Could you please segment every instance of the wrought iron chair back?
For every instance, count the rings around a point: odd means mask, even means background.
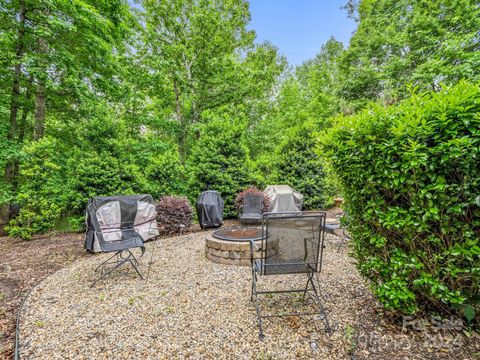
[[[260,261],[261,275],[320,272],[323,252],[325,221],[326,217],[325,213],[265,213],[263,217],[262,255]],[[275,249],[270,253],[265,249]],[[274,255],[270,255],[273,251]]]
[[[241,222],[256,222],[261,223],[262,219],[262,208],[263,196],[254,194],[246,194],[244,198],[242,209],[242,214],[241,212],[240,218]]]

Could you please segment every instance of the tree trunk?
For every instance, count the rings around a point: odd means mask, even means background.
[[[14,73],[11,102],[10,107],[10,121],[7,139],[11,142],[15,141],[17,130],[17,117],[19,105],[20,90],[21,68],[22,67],[21,62],[24,50],[25,22],[25,18],[26,10],[24,1],[20,1],[19,6],[19,22],[18,37],[16,49],[16,61],[14,69]],[[4,177],[7,182],[12,182],[14,175],[14,161],[8,161],[5,167]]]
[[[27,118],[32,108],[30,103],[32,94],[31,90],[33,82],[33,78],[31,75],[28,83],[23,106],[22,113],[18,127],[18,134],[17,143],[21,146],[24,142],[27,124]],[[17,188],[18,184],[19,167],[19,163],[18,159],[14,159],[13,169],[13,173],[12,182],[14,191]]]
[[[32,91],[33,82],[33,78],[34,77],[30,76],[27,86],[27,89],[25,94],[25,98],[24,105],[22,110],[22,114],[18,128],[18,142],[19,144],[23,144],[27,127],[27,119],[28,115],[32,109],[31,103]]]
[[[185,120],[182,112],[180,94],[176,80],[174,79],[173,84],[175,96],[175,103],[177,120],[180,125],[180,131],[178,137],[180,159],[183,164],[186,154],[185,144],[186,138]]]
[[[44,37],[40,37],[38,40],[38,54],[40,57],[40,66],[43,72],[38,78],[37,83],[35,103],[35,115],[34,136],[34,140],[42,139],[44,132],[45,127],[46,105],[46,89],[47,67],[47,63],[46,58],[48,51],[48,40]],[[47,18],[50,12],[49,9],[45,9],[45,15]]]
[[[34,136],[34,140],[42,139],[43,135],[45,126],[45,113],[46,109],[45,104],[45,83],[42,79],[37,85],[35,103],[35,117]]]
[[[191,63],[189,63],[186,59],[185,54],[184,56],[185,68],[187,76],[187,80],[191,90],[192,98],[192,122],[195,123],[199,122],[200,118],[199,110],[197,104],[195,97],[195,90],[193,84],[193,80],[191,70]]]

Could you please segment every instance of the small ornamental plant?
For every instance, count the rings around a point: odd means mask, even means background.
[[[236,200],[235,202],[238,209],[242,208],[245,196],[248,194],[258,195],[263,197],[262,206],[262,213],[267,212],[269,211],[270,207],[270,200],[269,196],[265,194],[265,193],[254,186],[249,187],[243,191],[237,194]]]
[[[193,215],[193,210],[187,198],[178,196],[163,196],[158,201],[156,205],[157,217],[157,221],[162,234],[175,234],[187,229],[192,225]]]

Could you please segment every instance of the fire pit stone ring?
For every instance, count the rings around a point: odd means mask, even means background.
[[[256,251],[254,253],[254,259],[260,258],[261,254],[262,238],[262,228],[232,228],[230,229],[220,229],[215,231],[206,238],[206,258],[217,263],[232,265],[250,265],[250,240],[254,240]],[[268,243],[267,252],[267,257],[277,254],[277,250],[273,244]]]

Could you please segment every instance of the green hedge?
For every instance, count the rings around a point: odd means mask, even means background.
[[[275,167],[275,183],[287,184],[304,195],[304,207],[306,210],[321,209],[332,205],[335,192],[324,166],[324,162],[315,150],[316,141],[313,135],[315,126],[306,124],[300,127],[292,128],[278,148],[278,152]]]
[[[25,158],[21,166],[21,182],[14,201],[20,206],[20,215],[11,220],[6,228],[10,236],[29,239],[35,234],[48,232],[61,224],[62,229],[75,230],[84,229],[85,209],[89,198],[96,196],[104,196],[122,194],[149,193],[156,198],[166,194],[184,194],[186,190],[185,171],[174,148],[152,140],[147,144],[158,151],[145,152],[141,145],[147,139],[134,139],[119,136],[117,140],[113,135],[108,138],[111,142],[102,144],[101,149],[96,149],[92,146],[83,148],[66,145],[54,137],[47,136],[24,147]]]
[[[224,217],[237,217],[238,213],[235,204],[236,195],[251,183],[253,175],[250,170],[252,168],[245,140],[245,128],[242,124],[238,124],[224,118],[216,118],[200,128],[200,137],[192,149],[192,153],[188,160],[187,167],[190,173],[189,194],[190,200],[194,203],[200,193],[206,190],[217,190],[225,201]]]
[[[469,321],[478,321],[479,308],[480,268],[480,86],[461,82],[456,86],[437,93],[415,94],[398,105],[386,108],[377,104],[354,116],[338,118],[336,124],[321,140],[321,147],[329,156],[342,184],[350,219],[350,229],[354,238],[353,249],[361,274],[369,279],[375,294],[386,307],[409,314],[422,310],[433,310],[442,312],[457,311]]]

